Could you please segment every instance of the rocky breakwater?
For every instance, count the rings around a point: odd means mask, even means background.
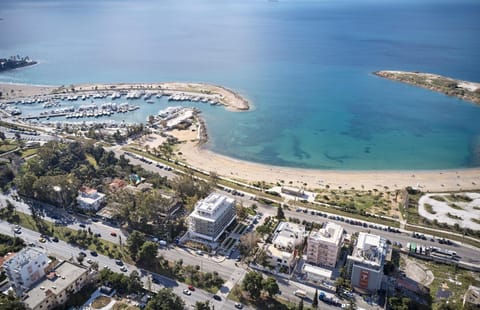
[[[424,88],[435,91],[464,100],[470,101],[477,104],[480,104],[480,83],[473,82],[454,79],[452,78],[430,73],[399,71],[378,71],[373,73],[378,76],[392,80],[401,82]]]

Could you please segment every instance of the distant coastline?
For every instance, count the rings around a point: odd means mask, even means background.
[[[11,56],[13,57],[7,58],[0,58],[0,72],[11,70],[23,67],[30,66],[37,64],[37,62],[29,59],[29,57]]]
[[[443,76],[435,74],[428,73],[401,71],[390,71],[386,70],[384,71],[378,71],[373,73],[376,75],[388,79],[401,82],[420,87],[435,91],[464,100],[470,101],[477,104],[480,104],[480,83],[473,82],[453,79],[453,78]]]

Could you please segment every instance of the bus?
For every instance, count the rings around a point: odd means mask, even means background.
[[[301,298],[305,298],[307,295],[306,291],[298,289],[294,291],[294,295]]]

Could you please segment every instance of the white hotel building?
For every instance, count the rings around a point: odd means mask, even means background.
[[[216,193],[212,193],[208,197],[196,203],[194,210],[189,217],[189,238],[198,238],[210,242],[216,242],[227,227],[235,220],[236,216],[235,203],[234,199]]]
[[[308,262],[318,266],[335,268],[342,244],[343,236],[343,227],[337,224],[329,222],[324,228],[317,231],[313,231],[308,238],[307,257]]]

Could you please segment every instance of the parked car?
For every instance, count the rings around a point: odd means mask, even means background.
[[[183,294],[190,296],[191,294],[190,290],[186,289],[184,289],[183,292]]]
[[[53,242],[57,242],[60,240],[56,237],[53,237],[52,240]]]
[[[90,253],[91,255],[96,257],[97,255],[98,257],[98,253],[95,251],[91,251]]]
[[[222,300],[220,296],[215,294],[214,296],[213,294],[213,298],[218,301],[221,301]]]
[[[78,225],[82,228],[86,228],[86,225],[82,223]]]
[[[127,270],[126,266],[123,266],[119,269],[123,272],[127,272]]]
[[[123,262],[121,260],[117,259],[115,262],[117,265],[122,266],[123,266]]]
[[[235,302],[235,308],[240,309],[244,308],[243,307],[243,304],[237,302],[236,304]]]
[[[188,288],[190,291],[195,291],[195,288],[191,285],[189,285]]]
[[[117,236],[116,232],[111,232],[110,234],[111,236],[116,237]]]

